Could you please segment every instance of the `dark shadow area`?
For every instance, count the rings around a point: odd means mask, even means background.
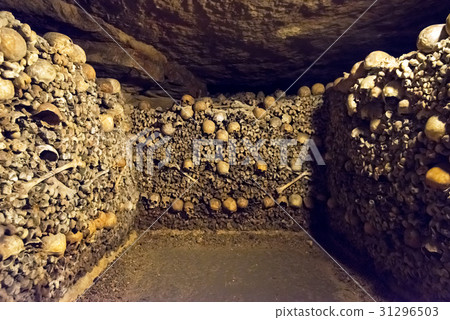
[[[327,206],[326,201],[320,201],[310,214],[310,234],[341,266],[360,282],[363,287],[377,300],[382,301],[408,301],[405,297],[393,292],[387,284],[393,281],[386,275],[379,274],[367,252],[358,251],[344,236],[336,233],[330,226],[330,216],[334,213]],[[321,155],[325,155],[327,151],[325,141],[329,124],[332,120],[330,117],[329,108],[325,100],[323,106],[314,113],[312,119],[315,128],[322,143],[318,147]],[[316,194],[322,194],[327,199],[330,197],[327,189],[327,165],[322,166],[315,164],[314,171],[313,189]]]

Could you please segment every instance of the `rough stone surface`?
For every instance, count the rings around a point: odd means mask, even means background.
[[[286,88],[372,4],[373,0],[311,0],[307,1],[285,0],[230,0],[216,1],[202,0],[180,1],[152,0],[121,0],[87,1],[78,1],[88,12],[93,14],[106,30],[128,49],[131,53],[153,76],[170,90],[176,90],[195,80],[191,74],[177,65],[174,61],[191,71],[198,77],[207,81],[210,89],[220,91],[237,90]],[[350,69],[354,61],[360,60],[376,48],[397,56],[408,50],[414,50],[417,34],[425,27],[439,21],[445,21],[448,7],[445,2],[437,0],[426,1],[412,0],[406,4],[401,0],[388,1],[378,1],[320,61],[302,80],[310,85],[318,81],[325,83],[338,76],[342,70]],[[122,72],[122,77],[114,76],[126,84],[127,72],[141,73],[130,65],[129,57],[112,48],[112,43],[80,9],[59,0],[18,2],[13,0],[4,0],[3,5],[25,17],[36,27],[51,29],[64,22],[68,25],[65,32],[75,40],[73,26],[78,30],[77,36],[92,42],[90,46],[83,45],[88,54],[88,59],[96,63],[94,67],[104,66]],[[201,89],[200,83],[196,82],[190,89]],[[147,86],[160,90],[150,82]],[[102,41],[102,45],[97,45],[96,41]]]
[[[128,34],[97,16],[95,18],[99,24],[95,23],[86,13],[77,6],[68,2],[56,0],[46,1],[35,1],[20,4],[14,1],[7,0],[2,2],[2,10],[12,10],[17,18],[28,22],[40,35],[50,31],[61,32],[70,36],[74,42],[82,47],[86,51],[88,62],[94,66],[99,77],[106,76],[113,77],[123,82],[126,91],[135,94],[142,94],[153,97],[168,97],[165,93],[152,79],[156,81],[175,98],[180,98],[183,93],[187,92],[196,95],[206,92],[205,84],[184,67],[180,65],[175,61],[169,59],[149,42],[145,43],[137,39],[133,33]],[[116,7],[116,4],[104,4]],[[84,3],[85,8],[90,9]]]

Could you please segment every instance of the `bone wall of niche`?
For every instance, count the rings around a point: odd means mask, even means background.
[[[0,147],[0,299],[16,301],[58,301],[104,258],[113,254],[125,242],[132,231],[159,228],[227,230],[310,230],[330,227],[334,234],[349,242],[355,250],[372,259],[378,272],[398,291],[402,287],[424,299],[449,300],[448,223],[450,183],[448,117],[450,44],[445,24],[426,28],[419,37],[418,50],[396,58],[380,51],[372,53],[333,83],[300,88],[296,96],[285,96],[281,90],[267,96],[262,92],[195,98],[188,94],[168,109],[152,105],[146,100],[137,101],[124,96],[119,81],[111,78],[97,78],[94,68],[87,63],[83,49],[62,33],[50,32],[39,36],[28,25],[17,20],[11,13],[3,11],[0,15],[0,118],[1,124]],[[222,143],[220,159],[196,161],[194,140],[213,139]],[[314,161],[298,163],[297,159],[311,140],[325,160],[325,167]],[[269,142],[283,139],[297,142],[289,147],[286,159],[281,159],[280,144]],[[164,142],[164,148],[127,157],[129,149],[149,148]],[[197,150],[204,155],[213,155],[217,149],[202,144]],[[163,166],[168,155],[170,149],[170,161]]]
[[[19,21],[10,13],[3,10],[0,14],[0,119],[1,123],[0,146],[0,284],[0,300],[11,301],[58,301],[71,287],[97,264],[101,258],[118,249],[126,240],[134,224],[139,196],[133,171],[127,169],[124,148],[132,125],[129,115],[133,107],[125,102],[121,93],[121,85],[117,80],[96,78],[96,72],[86,61],[84,50],[72,42],[70,38],[60,33],[48,33],[40,37],[27,24]]]

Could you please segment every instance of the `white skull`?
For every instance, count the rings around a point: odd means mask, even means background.
[[[171,198],[168,196],[162,196],[161,201],[161,207],[164,208],[168,208],[170,206],[171,202]]]
[[[152,193],[150,196],[149,201],[150,199],[150,208],[152,208],[153,209],[158,207],[160,202],[160,195],[156,193]]]

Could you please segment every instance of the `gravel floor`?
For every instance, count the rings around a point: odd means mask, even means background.
[[[81,297],[78,301],[372,301],[369,297],[327,256],[301,232],[213,232],[160,230],[147,233],[132,247]],[[366,289],[372,294],[372,288],[367,282],[358,278]]]

